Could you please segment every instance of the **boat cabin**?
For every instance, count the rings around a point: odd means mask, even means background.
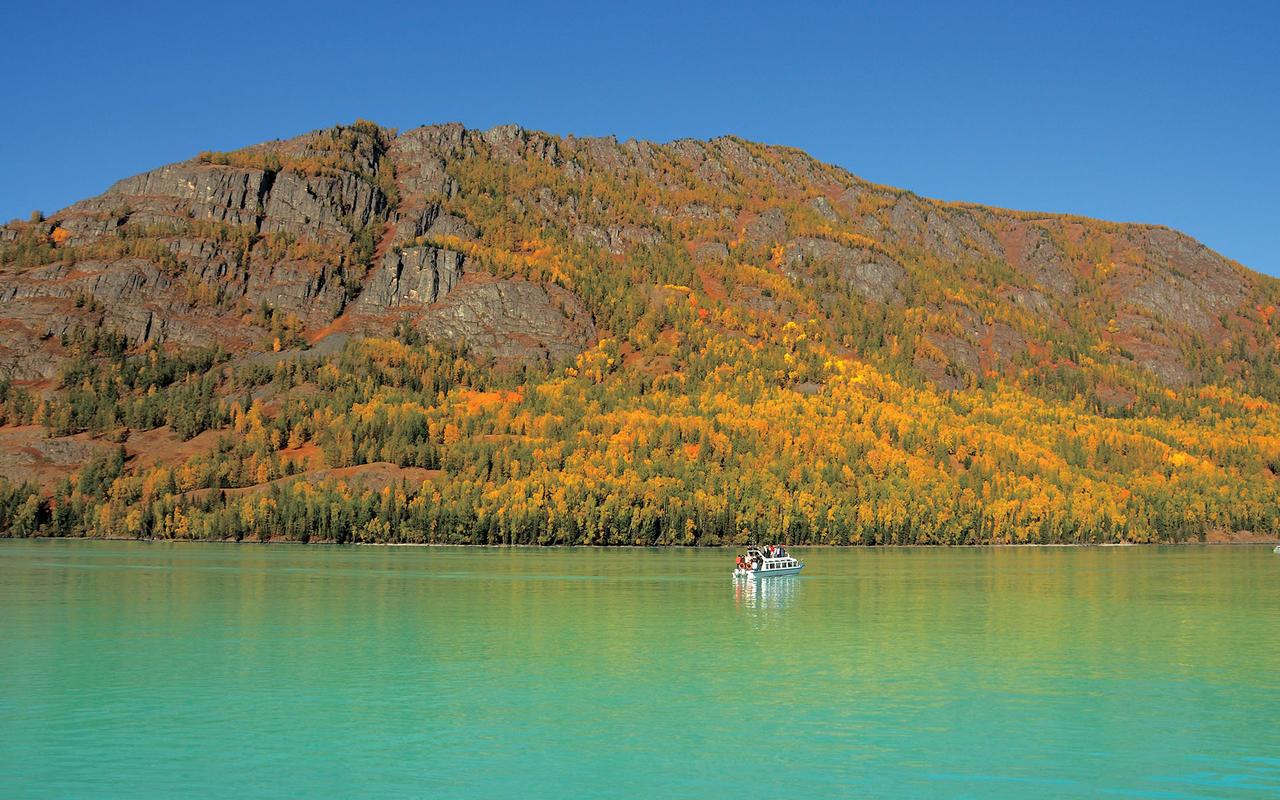
[[[753,572],[762,573],[774,572],[783,570],[794,571],[801,567],[801,563],[788,555],[784,547],[774,547],[770,550],[762,547],[749,547],[744,558],[745,569]]]

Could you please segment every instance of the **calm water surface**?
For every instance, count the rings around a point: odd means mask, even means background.
[[[1265,547],[796,551],[810,564],[801,578],[734,585],[731,551],[303,547],[242,545],[0,541],[0,796],[37,796],[678,796],[1056,796],[1243,797],[1280,795],[1280,561]]]

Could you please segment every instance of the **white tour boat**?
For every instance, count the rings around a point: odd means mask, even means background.
[[[768,577],[794,575],[800,572],[804,564],[793,558],[781,547],[764,548],[760,547],[749,547],[745,556],[739,556],[738,563],[732,574],[736,577]]]

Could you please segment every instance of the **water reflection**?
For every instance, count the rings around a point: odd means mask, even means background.
[[[733,577],[735,603],[738,607],[755,610],[768,609],[784,609],[790,607],[798,597],[800,580],[797,576],[779,576],[766,578],[752,577]]]

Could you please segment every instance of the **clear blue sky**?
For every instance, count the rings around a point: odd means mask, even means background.
[[[604,134],[660,140],[728,134],[798,147],[866,178],[934,197],[1171,225],[1255,269],[1280,275],[1280,3],[1181,3],[913,3],[625,4],[264,2],[262,8],[234,3],[13,3],[6,11],[3,50],[5,124],[0,125],[0,219],[56,209],[106,188],[113,180],[208,149],[227,149],[363,117],[403,129],[430,122],[459,121],[474,128],[509,122],[557,133]]]

